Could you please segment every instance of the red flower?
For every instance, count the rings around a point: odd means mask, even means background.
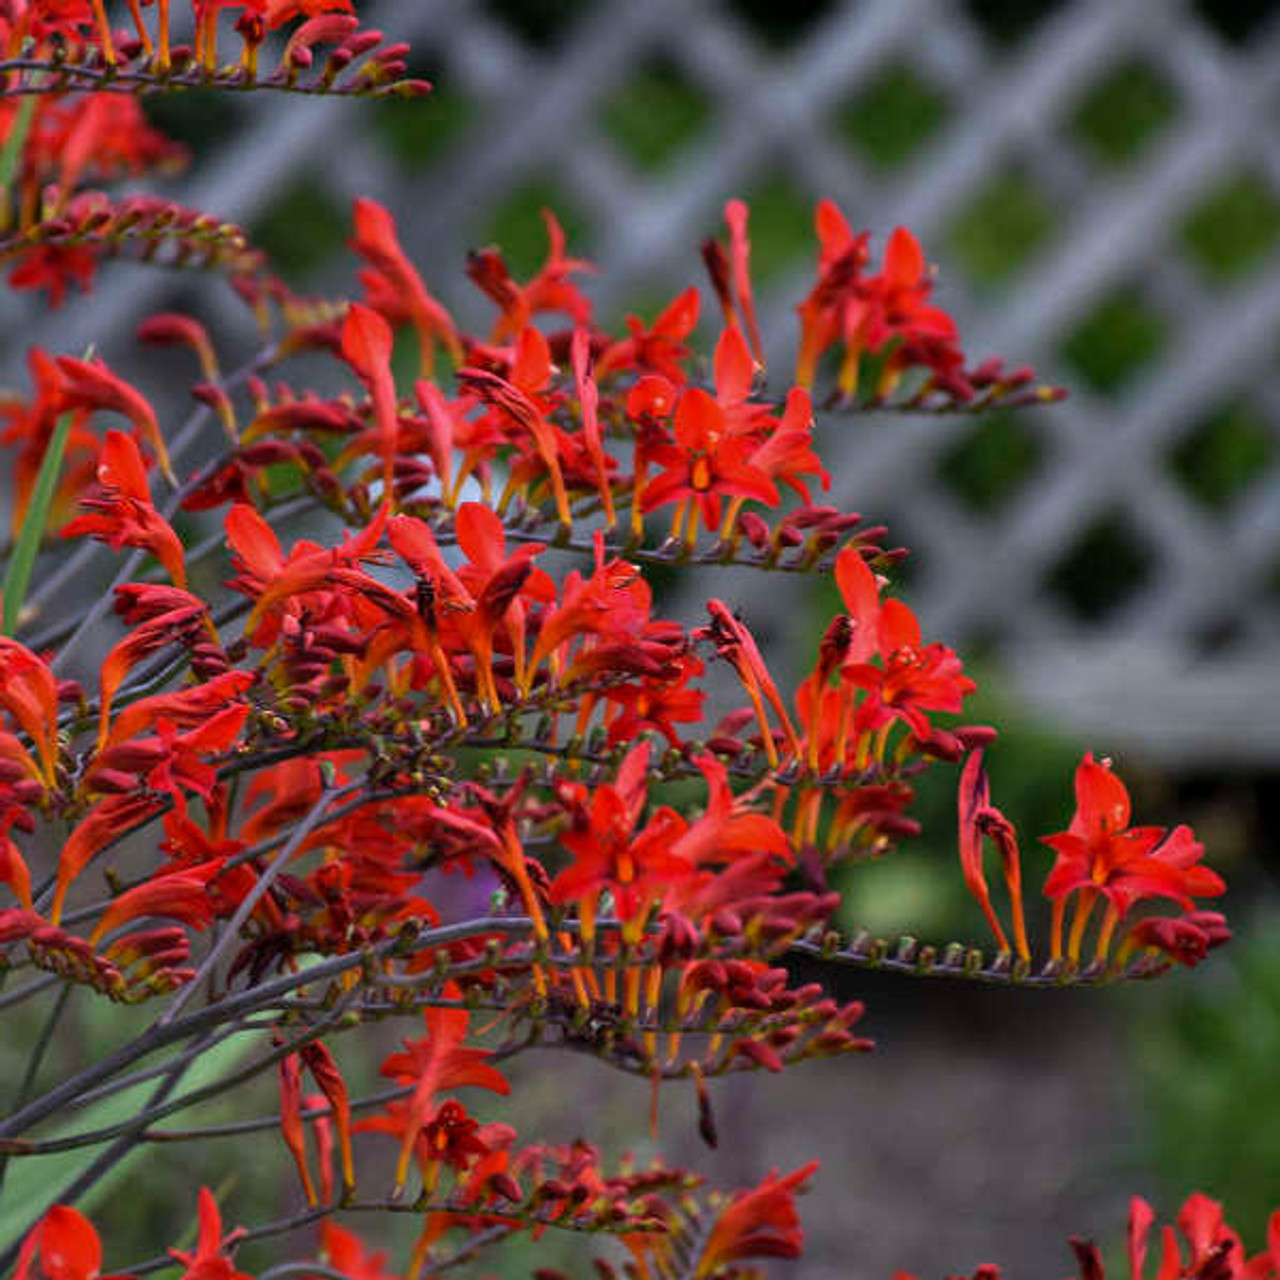
[[[684,343],[696,326],[700,307],[700,296],[696,287],[690,286],[674,299],[647,330],[636,316],[628,315],[626,321],[631,337],[608,345],[598,362],[596,373],[601,380],[619,370],[634,370],[642,374],[660,375],[677,384],[683,384],[685,377],[682,362],[688,357],[688,350]]]
[[[7,755],[49,790],[57,786],[56,769],[59,753],[58,711],[59,704],[56,680],[49,666],[19,642],[0,636],[0,708],[7,710],[34,746],[39,760],[38,765],[16,736],[5,734],[0,742],[0,756]]]
[[[646,730],[661,732],[672,746],[680,746],[681,740],[676,723],[696,723],[702,719],[705,692],[690,683],[705,674],[705,664],[693,653],[685,653],[675,660],[675,674],[646,677],[634,684],[612,685],[601,692],[610,709],[606,713],[609,746],[634,741]]]
[[[486,1062],[492,1051],[463,1046],[469,1023],[469,1015],[464,1009],[430,1008],[424,1012],[428,1033],[422,1040],[404,1041],[405,1052],[391,1055],[381,1065],[382,1074],[415,1087],[409,1105],[394,1185],[398,1190],[404,1186],[409,1162],[420,1134],[435,1116],[435,1097],[442,1090],[469,1086],[483,1088],[504,1095],[510,1093],[510,1086],[500,1072]]]
[[[573,862],[555,877],[548,893],[551,903],[577,902],[585,942],[594,938],[596,901],[603,890],[612,892],[625,937],[637,941],[647,915],[671,885],[695,874],[695,864],[671,847],[686,828],[684,820],[667,807],[659,810],[637,834],[636,828],[645,804],[650,748],[646,741],[631,749],[620,766],[614,783],[598,785],[589,797],[569,790],[564,797],[570,801],[572,825],[560,833],[559,840],[573,856]]]
[[[107,433],[97,471],[100,493],[80,500],[89,513],[79,516],[63,529],[61,537],[70,538],[88,534],[118,549],[122,546],[140,547],[150,552],[164,567],[176,587],[186,588],[185,559],[182,544],[167,520],[157,511],[152,501],[142,457],[135,442],[126,434],[112,430]]]
[[[884,667],[846,659],[842,668],[843,679],[866,690],[869,696],[859,711],[858,724],[865,730],[878,729],[895,717],[905,721],[918,738],[927,738],[932,730],[926,711],[961,712],[964,698],[975,691],[976,683],[962,674],[962,662],[953,650],[938,642],[924,645],[919,624],[909,606],[893,598],[880,602],[877,624],[877,648]]]
[[[178,605],[167,612],[147,618],[113,646],[103,661],[99,681],[100,701],[98,747],[100,751],[107,740],[110,713],[114,696],[129,671],[145,657],[172,643],[188,643],[207,621],[207,606],[195,597],[185,594],[186,602]]]
[[[1211,949],[1230,940],[1232,935],[1224,916],[1215,912],[1187,912],[1182,917],[1154,917],[1139,921],[1128,932],[1121,947],[1118,963],[1122,963],[1135,950],[1146,948],[1161,951],[1171,959],[1188,967],[1193,967],[1201,962]]]
[[[100,1277],[102,1251],[98,1233],[87,1219],[71,1206],[57,1205],[50,1209],[24,1241],[12,1280],[94,1280],[130,1280],[129,1276]]]
[[[871,658],[879,648],[880,583],[857,548],[849,547],[839,553],[834,568],[835,579],[853,628],[844,660],[850,662],[864,662]]]
[[[892,341],[901,344],[886,368],[881,393],[889,390],[905,363],[926,363],[949,373],[963,359],[955,346],[956,326],[948,313],[927,303],[933,285],[920,245],[909,230],[898,226],[889,237],[881,274],[863,276],[868,259],[866,234],[853,235],[838,208],[830,201],[820,203],[816,217],[820,247],[818,283],[800,306],[801,342],[796,378],[802,386],[811,386],[822,352],[839,340],[845,345],[845,357],[837,380],[841,392],[850,397],[856,390],[862,353],[880,353]]]
[[[57,365],[64,378],[63,403],[66,408],[116,412],[132,422],[137,433],[149,444],[170,484],[176,484],[169,460],[165,442],[154,411],[141,393],[113,373],[101,361],[91,362],[63,356],[57,358]]]
[[[238,1228],[223,1238],[220,1212],[212,1192],[206,1187],[201,1187],[198,1200],[199,1228],[196,1248],[192,1253],[170,1248],[169,1254],[187,1267],[180,1280],[253,1280],[250,1276],[236,1270],[233,1261],[222,1252],[232,1247],[244,1232]]]
[[[971,753],[962,772],[959,790],[959,849],[963,877],[970,892],[978,902],[1001,950],[1009,950],[1008,940],[991,904],[983,866],[984,842],[988,834],[994,838],[1003,856],[1004,872],[1014,917],[1015,939],[1019,956],[1024,960],[1029,958],[1022,904],[1020,860],[1016,838],[1011,824],[990,802],[990,787],[983,763],[983,752],[978,750]]]
[[[1077,807],[1068,831],[1042,838],[1059,855],[1044,890],[1053,899],[1084,889],[1096,889],[1116,905],[1122,917],[1135,902],[1147,897],[1166,897],[1190,908],[1195,897],[1216,896],[1226,889],[1219,875],[1199,864],[1204,851],[1185,824],[1170,831],[1159,827],[1129,828],[1130,802],[1127,790],[1106,761],[1098,762],[1089,752],[1076,770],[1075,784]]]
[[[82,246],[45,244],[40,245],[21,253],[8,278],[9,285],[16,290],[48,289],[47,301],[50,310],[58,310],[65,300],[69,286],[73,284],[86,294],[91,289],[97,267],[97,256],[93,250]]]
[[[187,346],[198,358],[202,376],[208,381],[214,381],[218,378],[219,368],[215,351],[207,330],[200,322],[191,317],[178,313],[165,312],[154,314],[139,324],[137,334],[139,342],[161,347],[174,346]]]
[[[717,240],[707,240],[703,246],[703,256],[724,313],[726,327],[744,327],[751,342],[751,351],[759,368],[763,370],[765,364],[752,293],[750,274],[750,242],[748,232],[749,209],[740,199],[732,199],[725,204],[724,215],[730,234],[730,244],[728,254]]]
[[[545,549],[539,544],[522,544],[508,557],[503,523],[492,509],[478,503],[463,503],[455,516],[456,539],[470,562],[453,569],[445,560],[428,525],[412,517],[394,517],[388,525],[388,540],[418,578],[417,600],[411,606],[379,596],[371,597],[406,623],[412,643],[431,658],[458,720],[465,723],[444,649],[464,645],[472,655],[477,689],[487,710],[496,711],[501,703],[491,666],[500,630],[505,634],[514,657],[517,682],[524,674],[526,599],[547,601],[554,598],[554,584],[531,561]],[[399,645],[396,632],[389,629],[366,655],[370,665]]]
[[[379,312],[352,302],[342,329],[341,353],[370,391],[383,462],[384,499],[390,497],[396,449],[398,426],[397,396],[391,368],[393,340],[390,328]]]
[[[823,352],[841,338],[841,299],[869,261],[868,232],[854,234],[837,205],[832,200],[821,200],[815,212],[815,226],[819,243],[818,280],[810,294],[798,307],[801,324],[801,339],[796,371],[796,381],[803,387],[811,387]]]
[[[695,760],[708,785],[708,802],[704,813],[676,839],[671,851],[697,866],[730,862],[736,857],[748,854],[767,854],[787,862],[792,860],[790,845],[780,826],[773,818],[753,810],[732,794],[725,766],[711,755],[701,755]]]
[[[107,844],[154,816],[164,807],[163,800],[137,793],[108,796],[86,815],[71,832],[60,852],[55,892],[49,911],[50,922],[56,925],[60,919],[66,894],[72,882]]]
[[[273,30],[299,16],[305,16],[309,18],[336,11],[350,13],[354,12],[352,0],[264,0],[250,0],[249,7],[263,12],[268,28]]]
[[[750,456],[750,464],[792,488],[806,505],[811,502],[810,492],[802,477],[815,475],[820,478],[823,489],[829,489],[831,478],[812,446],[813,413],[809,395],[801,388],[795,387],[788,393],[782,418]],[[731,530],[722,529],[722,536]]]
[[[370,1252],[356,1234],[326,1219],[321,1227],[321,1241],[322,1255],[329,1265],[353,1280],[397,1280],[394,1276],[385,1270],[387,1251]]]
[[[462,1170],[478,1156],[488,1155],[490,1148],[484,1139],[482,1126],[457,1101],[450,1099],[442,1104],[422,1131],[421,1142],[430,1162],[446,1165],[456,1170]]]
[[[1177,1232],[1170,1226],[1163,1227],[1161,1238],[1161,1257],[1157,1280],[1240,1280],[1253,1269],[1247,1269],[1239,1236],[1225,1223],[1221,1205],[1200,1193],[1193,1193],[1184,1203],[1177,1217]],[[1131,1280],[1142,1280],[1147,1253],[1147,1238],[1156,1218],[1150,1207],[1138,1196],[1130,1202],[1128,1245]],[[1179,1231],[1190,1248],[1190,1258],[1185,1263],[1178,1238]],[[1255,1273],[1261,1278],[1268,1276],[1266,1270]]]
[[[209,759],[223,756],[238,738],[250,710],[249,704],[241,703],[224,707],[194,727],[180,733],[172,722],[162,719],[157,722],[157,735],[137,745],[152,745],[157,758],[145,774],[147,786],[152,790],[170,795],[179,809],[184,808],[184,789],[192,791],[210,801],[218,773]],[[125,744],[117,750],[127,753],[130,744]]]
[[[393,325],[408,320],[418,333],[422,373],[429,376],[433,368],[435,343],[442,343],[456,364],[462,360],[462,349],[454,324],[445,308],[431,296],[416,269],[406,256],[397,238],[395,222],[389,212],[374,200],[356,199],[354,206],[355,235],[350,246],[371,265],[359,274],[370,306]]]
[[[538,329],[528,325],[520,330],[513,350],[509,378],[478,367],[468,367],[458,371],[458,381],[497,412],[505,424],[509,440],[523,456],[513,467],[513,480],[521,471],[526,482],[546,476],[550,478],[560,524],[569,527],[571,520],[561,461],[568,439],[547,416],[556,401],[544,394],[554,373],[548,341]]]
[[[590,334],[586,329],[578,328],[574,332],[571,344],[571,359],[582,419],[582,438],[595,475],[598,491],[604,508],[607,527],[612,528],[616,521],[609,471],[610,460],[604,453],[598,416],[599,390],[590,368]]]
[[[6,31],[12,22],[11,41],[15,48],[21,45],[22,39],[29,35],[41,40],[55,34],[67,39],[75,40],[83,35],[83,28],[92,24],[94,15],[87,0],[30,0],[29,5],[8,5],[6,18],[0,20],[0,32]]]
[[[716,1219],[693,1274],[694,1280],[708,1280],[729,1264],[747,1258],[771,1257],[796,1258],[802,1253],[803,1235],[793,1195],[819,1166],[814,1161],[781,1178],[774,1170],[754,1189],[739,1193]]]
[[[0,821],[0,882],[9,886],[23,908],[30,912],[33,908],[30,871],[17,845],[8,834],[7,828],[14,816],[12,812]]]
[[[338,1134],[343,1173],[344,1187],[349,1191],[354,1188],[355,1182],[353,1155],[351,1143],[351,1112],[348,1092],[345,1081],[330,1050],[319,1040],[304,1045],[301,1050],[302,1061],[307,1065],[317,1086],[330,1104]]]
[[[765,709],[766,700],[780,721],[793,755],[800,755],[800,743],[781,698],[750,631],[721,600],[709,599],[706,604],[712,622],[697,635],[711,641],[716,647],[718,655],[733,667],[750,699],[760,728],[764,747],[771,765],[776,768],[779,762],[777,748]]]
[[[280,1126],[282,1138],[296,1166],[308,1205],[314,1208],[319,1202],[307,1160],[305,1130],[302,1119],[302,1076],[300,1059],[297,1053],[289,1053],[277,1061],[277,1074],[280,1096]],[[274,1043],[280,1043],[278,1035]]]
[[[1189,909],[1196,897],[1217,896],[1226,890],[1220,876],[1200,863],[1204,850],[1184,824],[1170,831],[1159,827],[1129,828],[1130,802],[1127,790],[1106,761],[1098,762],[1090,752],[1082,760],[1075,774],[1076,811],[1068,831],[1041,838],[1058,856],[1043,889],[1055,903],[1055,955],[1059,954],[1061,919],[1067,896],[1079,893],[1079,905],[1068,952],[1075,960],[1088,913],[1099,894],[1107,899],[1109,907],[1098,949],[1101,953],[1109,942],[1111,930],[1138,901],[1148,898],[1170,899]]]
[[[738,496],[757,500],[770,507],[778,505],[780,496],[768,473],[752,461],[753,442],[747,437],[731,435],[723,408],[702,388],[688,388],[681,397],[675,415],[675,444],[653,450],[652,458],[666,469],[646,484],[640,506],[647,513],[668,502],[693,502],[705,525],[713,530],[720,525],[721,496]],[[685,537],[690,543],[696,536],[696,523],[691,523]]]
[[[96,945],[104,935],[127,921],[144,917],[161,917],[180,921],[198,930],[204,929],[213,919],[216,903],[207,886],[222,870],[223,859],[218,859],[201,867],[158,874],[148,881],[127,891],[114,900],[100,919],[89,938],[91,944]]]
[[[16,538],[25,519],[31,494],[53,432],[64,410],[61,393],[63,380],[53,360],[38,347],[28,351],[28,362],[34,393],[30,403],[20,397],[0,393],[0,422],[7,423],[0,435],[0,442],[17,447],[17,456],[12,465],[13,492],[12,535]],[[65,523],[75,497],[94,480],[100,446],[98,438],[84,427],[85,411],[74,414],[63,457],[63,462],[50,520],[51,527],[56,528]]]
[[[320,798],[324,784],[320,760],[315,757],[298,757],[258,771],[248,789],[245,798],[245,809],[249,815],[240,826],[239,837],[249,845],[278,833],[299,820]],[[345,780],[340,768],[336,772],[339,781]]]
[[[247,504],[235,504],[225,517],[225,528],[237,575],[228,586],[257,599],[245,628],[254,646],[269,647],[279,635],[280,620],[272,614],[279,605],[284,614],[295,617],[305,615],[313,625],[341,616],[346,606],[341,592],[332,589],[334,573],[340,568],[357,564],[360,560],[378,558],[376,548],[385,529],[390,507],[384,503],[366,528],[337,547],[327,549],[307,540],[299,541],[285,558],[275,533],[258,512]]]
[[[944,311],[926,304],[933,285],[921,245],[906,227],[897,227],[890,235],[885,251],[883,273],[874,279],[873,292],[860,313],[855,308],[855,316],[846,315],[846,333],[859,329],[869,350],[878,351],[892,338],[900,337],[953,339],[956,335],[955,321]]]
[[[535,314],[550,312],[566,314],[575,325],[590,325],[592,313],[591,303],[569,279],[572,275],[592,270],[588,262],[565,257],[566,237],[553,212],[543,208],[542,215],[548,237],[548,255],[543,265],[531,280],[521,287],[513,280],[501,255],[497,250],[489,249],[470,255],[467,274],[500,308],[501,313],[493,328],[492,337],[493,342],[506,341],[526,328]]]
[[[189,729],[203,725],[217,712],[236,701],[257,679],[252,671],[234,670],[213,678],[207,682],[140,699],[121,709],[112,721],[103,746],[104,750],[137,737],[153,727],[159,719],[165,719],[178,728]]]

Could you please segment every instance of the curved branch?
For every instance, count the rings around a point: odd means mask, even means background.
[[[1044,961],[1039,967],[1017,960],[1009,951],[991,955],[955,941],[940,948],[905,936],[893,944],[862,932],[845,948],[833,934],[820,942],[801,940],[788,945],[786,954],[813,960],[825,965],[859,968],[916,977],[961,979],[992,985],[1050,989],[1109,986],[1126,981],[1150,980],[1169,971],[1175,962],[1160,954],[1137,955],[1120,969],[1101,961],[1082,966],[1065,959]]]
[[[370,75],[361,67],[350,71],[339,81],[323,61],[311,75],[303,76],[293,69],[262,78],[247,73],[240,67],[211,71],[195,62],[161,72],[142,64],[91,65],[54,58],[17,57],[0,60],[0,77],[13,77],[0,91],[0,98],[81,90],[139,95],[201,89],[241,92],[269,91],[312,96],[358,98],[408,98],[425,96],[432,88],[426,81],[405,77],[386,79]]]
[[[425,1204],[388,1200],[343,1202],[339,1200],[247,1229],[238,1238],[239,1244],[286,1234],[337,1213],[368,1213],[387,1212],[422,1216],[438,1213],[489,1220],[500,1219],[504,1234],[524,1227],[549,1228],[581,1234],[606,1235],[664,1232],[667,1228],[657,1218],[639,1222],[630,1218],[617,1222],[586,1214],[570,1217],[543,1210],[513,1206],[487,1205],[480,1209],[445,1201]],[[127,1266],[127,1274],[138,1276],[185,1265],[169,1256],[158,1256]],[[457,1260],[465,1261],[472,1254],[466,1253]],[[440,1264],[433,1264],[433,1270],[440,1270]],[[447,1265],[456,1265],[450,1257]]]

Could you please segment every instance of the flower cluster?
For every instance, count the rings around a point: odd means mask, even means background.
[[[148,23],[138,0],[128,0],[128,27],[114,27],[105,0],[8,0],[0,14],[0,43],[11,66],[0,66],[17,80],[10,93],[100,84],[115,92],[135,92],[140,88],[222,83],[240,88],[261,84],[298,90],[298,73],[313,69],[317,44],[336,46],[323,67],[321,85],[329,91],[350,93],[391,87],[408,94],[426,92],[430,86],[403,78],[407,45],[384,46],[382,33],[360,28],[352,0],[191,0],[190,13],[194,23],[194,44],[173,44],[171,0],[155,0],[155,17]],[[259,78],[259,52],[270,35],[286,27],[292,28],[274,74]],[[228,16],[240,43],[239,59],[231,69],[221,70],[220,24]],[[43,86],[32,76],[42,71],[55,81]],[[335,77],[347,73],[352,82],[334,86]]]
[[[716,1145],[715,1078],[870,1051],[861,1005],[795,976],[794,959],[1034,984],[1118,981],[1197,962],[1228,935],[1223,917],[1198,905],[1224,890],[1189,828],[1130,827],[1129,796],[1108,765],[1086,755],[1076,774],[1076,817],[1049,845],[1047,941],[1032,936],[1016,832],[992,802],[983,760],[997,733],[963,719],[976,683],[895,592],[886,531],[828,503],[819,412],[1030,405],[1059,394],[995,359],[971,367],[912,234],[892,232],[881,266],[831,203],[819,206],[817,280],[799,308],[800,354],[793,380],[769,375],[756,317],[747,205],[725,205],[726,235],[702,246],[716,309],[690,284],[652,320],[603,327],[555,216],[546,213],[546,261],[519,281],[496,247],[472,254],[465,270],[493,309],[482,333],[465,332],[428,288],[382,205],[356,201],[351,242],[359,296],[331,303],[296,298],[225,223],[138,196],[117,202],[90,187],[175,161],[126,91],[199,85],[409,93],[404,49],[359,26],[350,0],[196,0],[194,46],[171,43],[168,0],[113,27],[102,0],[0,2],[0,127],[16,160],[1,251],[15,288],[89,288],[101,258],[140,236],[186,265],[229,275],[263,337],[258,356],[227,374],[212,334],[179,314],[150,317],[138,337],[198,363],[194,417],[179,431],[104,359],[32,349],[30,394],[0,401],[15,510],[0,643],[0,958],[7,1008],[54,985],[163,1009],[136,1039],[41,1094],[39,1055],[0,1136],[0,1162],[97,1145],[103,1131],[32,1132],[60,1110],[164,1074],[165,1086],[110,1138],[158,1133],[177,1142],[230,1131],[150,1128],[208,1095],[264,1075],[276,1081],[281,1155],[297,1170],[296,1217],[224,1234],[214,1194],[200,1191],[196,1248],[170,1251],[187,1278],[236,1280],[240,1243],[320,1221],[319,1266],[364,1280],[388,1280],[387,1261],[331,1215],[367,1210],[420,1216],[408,1278],[439,1274],[503,1238],[562,1230],[612,1237],[600,1276],[746,1280],[762,1259],[800,1254],[796,1199],[813,1164],[726,1197],[664,1163],[607,1165],[587,1140],[553,1147],[484,1110],[514,1091],[503,1064],[534,1046],[577,1052],[647,1081],[657,1099],[669,1083],[690,1090],[704,1142]],[[937,763],[960,765],[960,869],[995,938],[996,954],[840,936],[842,889],[851,870],[915,834],[914,780]],[[841,601],[794,689],[768,663],[749,621],[715,597],[697,626],[662,615],[648,569],[701,564],[833,575]],[[95,1230],[70,1203],[41,1204],[8,1254],[19,1279],[98,1280],[103,1253]],[[418,1028],[380,1067],[390,1087],[361,1097],[348,1087],[338,1050],[356,1027],[391,1018]],[[258,1050],[253,1062],[221,1084],[169,1095],[210,1042],[235,1035]],[[131,552],[97,605],[68,613],[66,584],[104,548]],[[988,839],[999,850],[1009,921],[994,906],[983,863]],[[361,1200],[369,1161],[392,1140],[385,1196]],[[329,374],[324,394],[289,380],[298,355]],[[241,45],[235,66],[221,66],[220,26],[230,19]],[[78,1195],[111,1168],[116,1144],[74,1184]],[[268,76],[257,65],[277,29],[284,51]],[[417,376],[396,359],[398,334],[411,341]],[[1136,910],[1158,899],[1182,908],[1175,918]],[[102,659],[70,678],[91,639]],[[728,675],[709,723],[714,668]],[[1091,961],[1081,949],[1100,906]]]
[[[1271,1280],[1280,1274],[1280,1210],[1272,1214],[1263,1251],[1248,1256],[1239,1235],[1227,1224],[1221,1204],[1200,1193],[1192,1193],[1179,1210],[1174,1224],[1161,1226],[1156,1280]],[[1147,1201],[1135,1196],[1131,1201],[1127,1229],[1127,1280],[1149,1280],[1151,1273],[1147,1258],[1156,1256],[1149,1238],[1157,1216]],[[1069,1243],[1077,1261],[1079,1280],[1106,1280],[1107,1271],[1099,1248],[1092,1241],[1073,1237]],[[986,1263],[975,1270],[970,1280],[1001,1280],[1001,1268]],[[897,1272],[894,1280],[917,1280],[906,1272]]]

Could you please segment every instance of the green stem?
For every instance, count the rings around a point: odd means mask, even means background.
[[[16,634],[35,563],[59,477],[72,423],[72,414],[63,414],[57,421],[43,458],[25,515],[21,531],[15,543],[3,580],[3,632],[10,636]]]
[[[32,96],[23,99],[15,116],[8,134],[0,150],[0,199],[5,207],[0,210],[0,229],[7,227],[10,215],[9,193],[19,168],[26,141],[34,119],[37,99]]]

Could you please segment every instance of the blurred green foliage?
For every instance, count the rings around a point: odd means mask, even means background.
[[[1211,281],[1218,284],[1234,283],[1262,260],[1280,241],[1280,204],[1269,182],[1254,170],[1243,170],[1215,186],[1197,203],[1182,229],[1182,243]]]
[[[641,170],[658,171],[676,157],[698,134],[710,118],[710,109],[701,92],[669,61],[656,61],[640,66],[601,106],[601,124],[608,134]]]
[[[1049,589],[1076,617],[1088,621],[1101,620],[1122,606],[1125,600],[1145,582],[1154,568],[1154,554],[1123,510],[1107,512],[1090,523],[1053,567],[1048,578]]]
[[[1007,503],[1040,467],[1044,460],[1045,446],[1025,415],[1004,412],[980,417],[969,423],[957,424],[958,440],[942,456],[938,470],[939,479],[974,512],[982,514],[993,513]]]
[[[146,114],[151,122],[170,137],[184,144],[198,155],[234,137],[245,125],[246,103],[232,94],[209,91],[191,91],[153,96],[146,100]]]
[[[478,115],[478,108],[445,82],[436,84],[427,102],[391,100],[365,104],[376,135],[399,166],[409,172],[433,165],[447,148]]]
[[[1103,394],[1116,394],[1157,357],[1166,338],[1167,326],[1162,317],[1133,290],[1122,290],[1109,295],[1096,305],[1063,344],[1063,355],[1090,389]]]
[[[1280,1059],[1280,938],[1275,931],[1274,910],[1194,976],[1165,984],[1159,996],[1149,990],[1133,993],[1133,1057],[1138,1069],[1155,1165],[1171,1207],[1198,1189],[1227,1204],[1231,1221],[1252,1248],[1261,1247],[1269,1214],[1280,1202],[1280,1163],[1276,1158],[1276,1134],[1280,1132],[1280,1093],[1275,1086],[1276,1064]]]
[[[1095,159],[1109,165],[1120,165],[1134,161],[1149,142],[1178,115],[1177,95],[1162,74],[1143,61],[1124,62],[1090,89],[1078,105],[1071,119],[1071,131]]]
[[[338,207],[322,185],[304,180],[286,189],[271,202],[256,224],[254,241],[267,252],[276,268],[287,278],[305,275],[311,266],[329,256],[331,252],[342,244],[349,231],[349,210]]]
[[[1018,273],[1047,242],[1053,233],[1055,221],[1051,204],[1031,179],[1016,168],[1010,168],[989,179],[954,222],[947,246],[960,265],[979,286],[993,286],[1004,282]]]
[[[904,163],[938,132],[946,120],[947,104],[945,96],[906,62],[891,62],[872,76],[869,84],[852,98],[839,112],[837,122],[841,132],[873,169],[892,170]]]
[[[1276,439],[1268,421],[1246,401],[1238,401],[1218,409],[1188,435],[1168,459],[1170,470],[1193,496],[1209,509],[1222,512],[1275,461],[1277,450]]]
[[[752,247],[752,276],[760,283],[766,285],[777,280],[813,254],[816,243],[813,231],[814,203],[785,172],[778,170],[769,174],[744,195],[751,209],[750,232]]]

